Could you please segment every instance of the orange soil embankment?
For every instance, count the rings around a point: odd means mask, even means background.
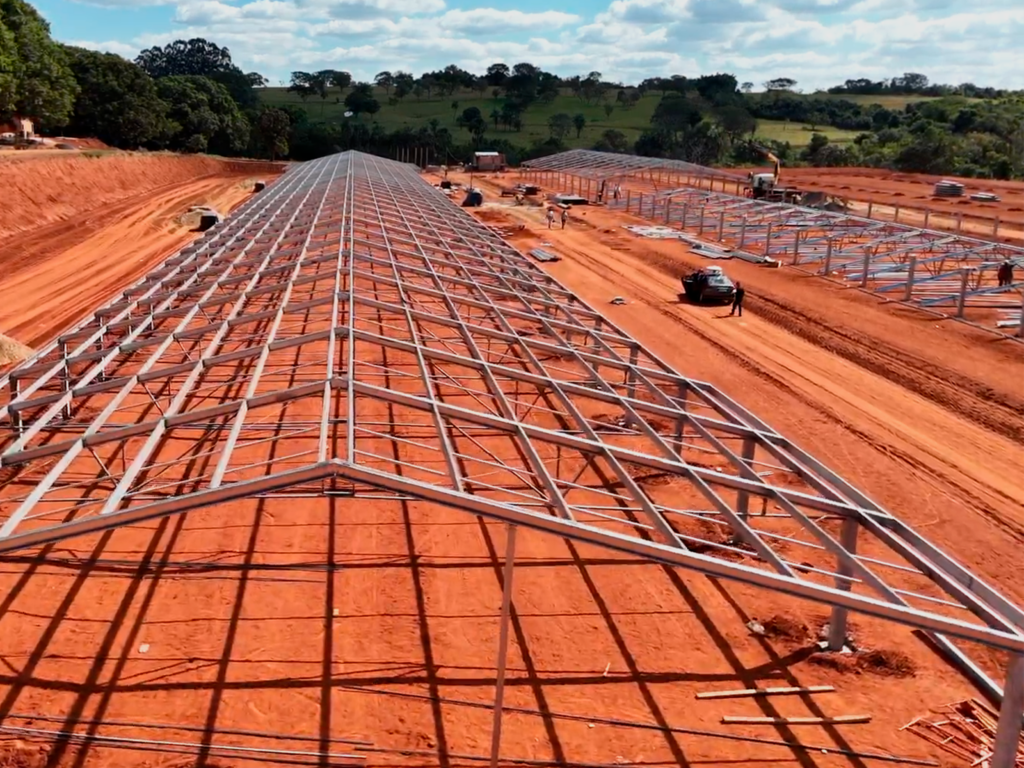
[[[196,235],[182,217],[192,205],[207,205],[225,214],[250,196],[253,178],[271,179],[284,169],[278,164],[229,161],[208,157],[118,154],[99,156],[26,157],[0,162],[0,169],[10,203],[0,210],[0,250],[5,278],[0,285],[0,331],[30,346],[40,345],[146,273],[164,257]]]
[[[0,209],[0,242],[13,235],[34,230],[46,224],[80,215],[157,189],[203,177],[230,174],[257,174],[273,172],[275,166],[268,163],[248,163],[203,156],[181,156],[161,153],[151,154],[116,153],[93,156],[80,154],[64,155],[21,153],[4,157],[0,163],[0,176],[3,182],[4,204]]]

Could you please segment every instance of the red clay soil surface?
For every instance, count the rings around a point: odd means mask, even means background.
[[[866,216],[868,202],[872,202],[872,218],[893,220],[896,206],[900,206],[899,221],[912,226],[925,226],[923,211],[930,210],[928,228],[956,229],[956,215],[963,215],[963,233],[991,239],[995,219],[999,219],[998,240],[1016,243],[1024,239],[1024,182],[958,178],[894,172],[882,169],[862,168],[783,168],[782,182],[803,189],[828,192],[855,202],[853,212]],[[964,183],[964,196],[960,198],[933,197],[933,185],[944,177]],[[995,193],[1002,199],[997,202],[982,202],[970,200],[970,195],[979,192]],[[739,169],[743,174],[754,169]]]
[[[284,171],[280,164],[227,161],[211,157],[116,153],[94,157],[79,155],[34,155],[28,153],[0,158],[0,175],[5,191],[5,203],[0,208],[0,261],[5,278],[0,283],[0,332],[32,347],[40,345],[146,273],[163,258],[195,236],[193,218],[186,215],[192,205],[207,205],[225,214],[251,196],[255,178],[270,180]]]
[[[247,500],[47,547],[38,555],[0,558],[0,715],[8,725],[56,731],[90,718],[178,725],[158,731],[108,725],[91,730],[102,735],[345,753],[341,737],[366,739],[389,752],[369,753],[367,765],[463,766],[489,750],[505,528],[449,508],[418,502],[299,499]],[[861,294],[744,264],[727,265],[749,288],[744,317],[679,302],[678,274],[699,260],[675,243],[639,240],[620,228],[630,220],[596,208],[574,210],[569,229],[547,232],[541,208],[495,205],[475,211],[524,252],[541,244],[564,257],[546,270],[686,375],[714,383],[1018,601],[1024,603],[1024,477],[1024,370],[1019,347],[965,327],[879,306]],[[874,763],[835,754],[837,749],[895,753],[952,766],[960,763],[898,728],[933,707],[978,694],[910,630],[856,616],[852,628],[860,646],[891,652],[892,667],[822,665],[811,642],[827,617],[825,610],[781,596],[667,569],[528,531],[519,532],[505,705],[525,711],[506,714],[501,753],[510,758],[630,765],[866,766]],[[15,766],[192,766],[188,758],[105,748],[52,747],[45,755],[23,746],[9,758]],[[780,727],[720,725],[724,715],[779,716],[872,715],[868,725]],[[834,694],[696,701],[699,691],[834,684]],[[672,732],[666,725],[815,744],[810,752]],[[408,434],[400,460],[427,466],[441,458]],[[407,417],[383,405],[363,401],[360,414],[397,424]],[[227,733],[231,729],[313,736],[310,742]],[[680,491],[667,484],[651,491],[660,502],[678,504]],[[210,750],[208,765],[249,765]],[[755,618],[771,629],[770,637],[754,636],[745,625]],[[602,718],[649,723],[650,729],[616,727]],[[269,449],[256,442],[246,448],[255,462]],[[197,458],[196,473],[208,472],[209,456]],[[984,665],[997,670],[1004,661],[991,653]],[[476,180],[496,200],[494,183]]]

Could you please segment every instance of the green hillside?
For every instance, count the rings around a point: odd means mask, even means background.
[[[334,88],[326,101],[314,96],[304,102],[294,93],[290,93],[284,88],[264,88],[259,91],[262,101],[269,106],[304,108],[312,121],[338,122],[346,119],[377,123],[389,131],[404,127],[420,128],[435,119],[455,136],[468,141],[469,134],[457,126],[456,118],[465,108],[478,107],[485,118],[501,105],[501,100],[490,96],[481,97],[475,92],[462,92],[451,98],[409,96],[393,106],[388,104],[388,95],[380,88],[374,94],[382,106],[374,117],[345,118],[344,96]],[[588,122],[578,138],[574,129],[564,142],[570,147],[589,147],[596,143],[603,132],[610,129],[620,131],[633,143],[648,128],[655,109],[662,97],[662,93],[646,93],[633,108],[614,104],[611,114],[607,115],[603,104],[587,104],[566,90],[548,104],[535,103],[524,113],[523,130],[518,132],[495,127],[492,118],[486,137],[506,139],[516,144],[526,145],[549,137],[548,118],[561,112],[570,115],[583,114]],[[780,121],[760,120],[757,135],[762,138],[789,142],[796,147],[807,146],[813,133],[810,126]],[[826,126],[816,126],[817,132],[825,134],[834,142],[849,141],[859,133]]]

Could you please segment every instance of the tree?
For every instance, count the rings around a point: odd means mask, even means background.
[[[205,77],[195,76],[168,76],[156,80],[157,95],[169,106],[168,116],[177,128],[170,135],[169,142],[172,149],[190,152],[208,151],[227,155],[236,154],[244,150],[249,141],[250,126],[225,87]]]
[[[373,88],[371,84],[367,83],[358,83],[353,86],[351,91],[346,97],[344,101],[345,107],[350,111],[354,113],[357,117],[362,114],[368,114],[372,115],[379,111],[380,105],[373,95]]]
[[[229,49],[202,38],[195,38],[188,40],[177,40],[163,47],[156,46],[142,51],[134,61],[152,77],[157,79],[170,76],[203,76],[221,84],[228,90],[232,98],[243,108],[255,107],[259,101],[249,76],[233,64]]]
[[[892,84],[893,90],[897,90],[905,93],[919,93],[928,88],[929,80],[925,75],[917,73],[904,73],[903,77],[894,78]]]
[[[245,76],[249,84],[252,88],[261,88],[265,87],[269,84],[269,80],[258,72],[248,72]]]
[[[66,124],[71,112],[78,88],[68,64],[64,49],[50,38],[48,23],[24,0],[0,0],[0,119],[16,114],[32,118],[44,125],[60,126]]]
[[[110,146],[125,149],[134,149],[150,143],[161,144],[170,135],[171,127],[166,116],[169,106],[159,99],[154,81],[138,66],[116,55],[73,47],[63,48],[79,90],[66,131],[75,136],[95,136]]]
[[[628,139],[625,134],[620,131],[612,129],[608,129],[603,132],[594,149],[600,151],[624,153],[629,151],[629,144]]]
[[[577,140],[579,138],[587,123],[585,116],[580,113],[578,113],[572,117],[572,124],[576,131]]]
[[[511,101],[506,101],[502,106],[501,110],[500,121],[507,129],[515,128],[517,131],[521,129],[521,120],[522,110],[519,104]]]
[[[548,122],[549,131],[552,138],[560,141],[564,139],[573,126],[573,119],[567,114],[563,113],[559,113],[549,117]]]
[[[610,104],[605,104],[603,108],[606,118],[610,118],[614,111],[615,107]]]
[[[597,71],[591,71],[586,78],[580,81],[580,92],[585,102],[589,103],[595,100],[602,98],[606,89],[602,79],[604,75]]]
[[[291,72],[291,80],[286,92],[293,92],[297,94],[304,103],[308,98],[316,93],[316,89],[313,84],[314,74],[300,71]]]
[[[479,77],[474,79],[472,87],[482,99],[489,85],[486,79],[481,77]]]
[[[807,116],[807,123],[809,124],[812,131],[816,131],[818,126],[828,121],[828,115],[818,110],[812,110]]]
[[[322,70],[312,74],[309,79],[308,85],[314,94],[319,96],[321,100],[321,116],[322,118],[325,103],[329,95],[329,89],[335,73],[333,70]]]
[[[754,87],[754,82],[743,82],[740,88],[743,93],[748,94],[752,92]]]
[[[278,109],[266,108],[260,114],[256,126],[256,131],[261,145],[269,154],[272,161],[278,157],[288,155],[288,138],[291,128],[291,123],[288,114]]]
[[[490,86],[499,88],[503,86],[510,75],[510,70],[507,64],[501,63],[494,63],[486,69],[485,79]]]
[[[344,93],[344,91],[352,85],[353,79],[351,74],[346,71],[331,70],[330,85],[339,89],[339,93]]]
[[[404,98],[408,95],[413,92],[415,82],[411,73],[398,71],[394,73],[394,97],[400,100]]]
[[[829,143],[827,136],[819,133],[812,134],[810,142],[804,150],[803,155],[805,159],[815,162],[818,156]]]
[[[531,78],[536,78],[540,71],[540,69],[534,65],[526,62],[522,62],[515,65],[512,70],[512,76],[519,76]]]
[[[678,138],[681,134],[700,123],[702,116],[700,110],[693,102],[679,93],[668,92],[661,100],[655,109],[651,122],[652,126],[661,131],[665,132],[674,138]]]
[[[382,71],[375,76],[374,81],[376,86],[385,89],[386,95],[390,96],[391,89],[395,84],[394,75],[389,71]]]
[[[477,141],[481,139],[487,128],[487,123],[478,107],[470,107],[465,109],[456,121],[458,126],[470,132]]]
[[[559,96],[560,79],[556,75],[546,72],[540,72],[537,78],[537,96],[539,100],[545,103],[550,103]]]
[[[213,73],[228,70],[234,66],[228,49],[201,38],[195,38],[188,40],[177,40],[163,47],[157,46],[142,51],[136,59],[136,63],[152,77],[157,78],[172,76],[207,76]]]
[[[765,82],[764,86],[767,91],[792,91],[798,82],[790,78],[782,77],[780,78],[776,78]]]
[[[496,108],[490,112],[489,117],[494,123],[496,131],[498,127],[501,119],[501,112]]]
[[[450,105],[450,107],[452,110],[453,114],[457,113],[458,110],[460,105],[458,101],[457,100],[453,100]]]
[[[753,134],[757,126],[757,121],[744,107],[733,105],[729,105],[715,109],[715,118],[727,136],[734,141],[744,134]]]

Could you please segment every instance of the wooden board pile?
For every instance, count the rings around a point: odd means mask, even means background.
[[[969,699],[945,706],[939,715],[931,720],[921,716],[905,726],[900,730],[907,730],[948,752],[966,761],[968,765],[988,768],[994,748],[999,715],[989,706],[975,699]],[[1016,768],[1024,768],[1024,735],[1022,735],[1015,764]]]

